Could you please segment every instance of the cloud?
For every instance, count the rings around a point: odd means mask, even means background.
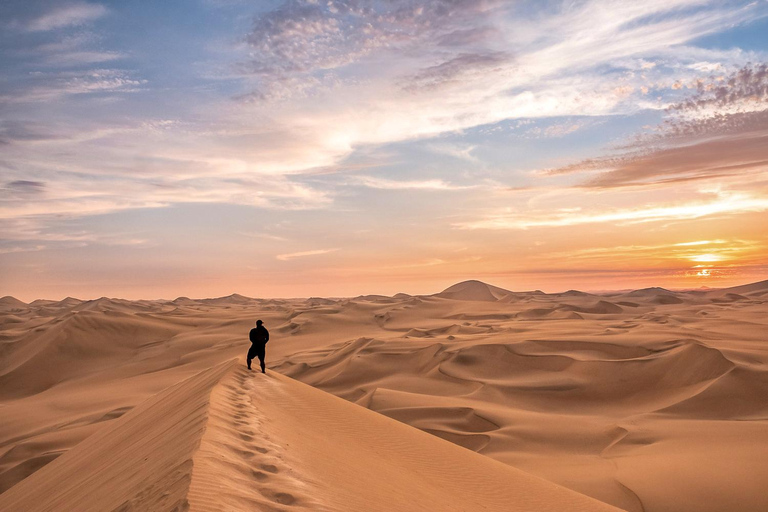
[[[404,79],[401,85],[405,91],[415,91],[425,89],[436,89],[445,84],[465,79],[471,74],[480,76],[489,70],[511,61],[511,57],[506,52],[482,53],[463,53],[439,64],[422,69],[415,74]]]
[[[62,136],[55,133],[44,123],[26,121],[10,120],[0,121],[0,144],[10,144],[18,142],[30,142],[52,140],[60,138]]]
[[[73,66],[87,64],[95,64],[117,60],[125,56],[119,52],[101,51],[72,51],[69,52],[51,55],[45,58],[44,61],[47,65],[58,67]]]
[[[417,2],[413,0],[395,0],[385,3],[378,3],[368,0],[336,0],[324,3],[307,0],[289,0],[277,8],[258,17],[246,39],[252,50],[252,59],[248,65],[252,72],[263,75],[281,74],[339,68],[363,57],[378,49],[404,46],[425,37],[454,34],[463,22],[475,22],[477,16],[486,12],[499,3],[488,0],[429,0]]]
[[[12,195],[27,197],[27,196],[40,194],[44,192],[45,187],[45,183],[37,181],[23,180],[16,180],[6,184],[3,188]]]
[[[526,129],[523,135],[524,138],[558,138],[567,136],[580,130],[587,126],[595,124],[594,122],[584,119],[567,119],[567,120],[544,126],[536,126]]]
[[[654,136],[639,139],[628,153],[588,159],[577,163],[546,171],[547,175],[583,173],[586,178],[578,186],[593,188],[610,188],[628,186],[651,185],[753,174],[768,170],[768,66],[762,64],[743,68],[719,80],[699,81],[696,91],[691,97],[671,106],[669,111],[673,118],[665,121]]]
[[[744,67],[727,77],[707,80],[698,80],[697,85],[697,93],[692,97],[670,107],[670,111],[681,112],[698,112],[713,107],[722,115],[724,109],[732,107],[765,110],[768,106],[768,65],[763,63]]]
[[[288,261],[296,258],[300,258],[325,254],[337,251],[340,249],[338,248],[332,248],[330,249],[324,249],[314,250],[299,252],[284,254],[277,255],[276,258],[281,261]]]
[[[44,245],[17,245],[13,246],[4,247],[0,246],[0,254],[8,254],[24,252],[34,252],[43,250],[47,247]]]
[[[64,138],[27,144],[6,144],[15,150],[3,158],[16,170],[8,180],[34,179],[46,182],[46,201],[0,203],[0,216],[96,214],[126,209],[159,207],[186,202],[230,203],[277,209],[325,208],[333,203],[333,193],[296,175],[336,171],[370,147],[406,140],[425,139],[447,133],[460,137],[465,129],[512,119],[537,119],[567,116],[599,116],[634,114],[649,102],[639,87],[648,81],[672,83],[676,73],[686,73],[686,84],[711,72],[706,68],[686,65],[719,59],[726,65],[745,56],[694,51],[681,46],[693,39],[754,18],[762,6],[737,7],[691,0],[615,1],[607,9],[603,1],[549,4],[545,9],[527,9],[510,2],[465,0],[390,1],[346,0],[327,2],[289,0],[257,17],[244,39],[248,55],[242,68],[240,97],[257,101],[207,102],[218,94],[237,95],[231,85],[196,95],[202,100],[177,115],[191,120],[153,131],[140,124],[113,127],[115,121],[74,119]],[[98,69],[31,74],[23,86],[0,95],[0,101],[13,104],[57,101],[71,110],[88,97],[101,100],[153,87],[134,72]],[[593,188],[697,177],[699,171],[686,168],[650,175],[627,159],[603,170],[628,169],[588,184]],[[414,175],[400,181],[360,175],[339,182],[382,190],[450,191],[468,188],[440,178],[424,179]],[[98,52],[92,39],[72,37],[39,52],[46,55]],[[129,97],[138,117],[168,92],[158,91],[153,100],[138,94]],[[575,131],[580,121],[543,127],[540,136],[557,137]],[[739,171],[713,163],[712,175]],[[476,165],[470,149],[453,155]],[[669,170],[681,155],[662,155]],[[756,155],[757,141],[752,149],[740,145],[743,155]],[[22,105],[17,108],[42,109],[48,105]],[[586,177],[595,179],[593,167]]]
[[[642,109],[665,107],[651,101],[643,91],[680,73],[681,65],[699,62],[714,52],[691,51],[682,45],[691,40],[755,18],[765,6],[754,4],[735,6],[695,0],[616,1],[609,8],[595,0],[540,10],[519,8],[508,2],[433,1],[417,2],[398,0],[384,3],[362,0],[325,3],[295,0],[259,15],[247,37],[250,59],[243,68],[245,75],[254,78],[253,89],[241,97],[255,100],[252,113],[271,115],[274,122],[314,137],[332,161],[317,164],[328,167],[362,147],[430,137],[512,119],[633,114]],[[577,129],[574,125],[551,128],[544,136],[559,137]],[[744,54],[719,52],[723,60],[744,59]],[[709,72],[683,67],[692,80]],[[615,65],[618,61],[635,67],[632,73]]]
[[[271,234],[267,233],[255,232],[240,232],[239,235],[245,236],[251,238],[262,239],[280,242],[286,242],[290,240],[285,237]]]
[[[472,187],[454,185],[438,179],[414,181],[399,181],[373,177],[369,176],[357,176],[353,178],[352,183],[361,185],[370,188],[386,190],[442,190],[446,191],[467,189]]]
[[[464,47],[474,45],[482,44],[494,38],[500,37],[499,30],[493,27],[483,25],[466,29],[457,29],[445,34],[438,39],[438,45],[446,47]]]
[[[698,246],[703,245],[724,244],[729,242],[727,240],[723,240],[717,239],[719,240],[703,240],[688,242],[683,242],[675,244],[673,245],[677,246]]]
[[[717,194],[717,198],[706,201],[691,201],[658,206],[647,206],[631,208],[605,209],[590,211],[538,211],[521,213],[515,212],[506,212],[488,215],[479,220],[457,223],[453,227],[472,230],[483,229],[497,230],[518,229],[526,229],[540,227],[553,227],[600,223],[619,224],[632,224],[650,222],[688,220],[717,215],[730,215],[743,213],[768,211],[768,198],[745,193],[723,192]]]
[[[760,241],[729,238],[730,239],[706,240],[678,243],[618,245],[598,245],[587,248],[548,253],[546,257],[551,260],[567,261],[571,263],[582,262],[611,266],[622,260],[647,262],[655,260],[678,261],[690,261],[702,255],[702,251],[717,254],[724,258],[742,257],[750,253],[758,253],[763,251],[765,243]]]
[[[46,102],[58,99],[65,96],[80,95],[99,93],[128,93],[137,91],[147,84],[147,80],[134,78],[127,72],[115,69],[93,69],[82,71],[65,71],[48,73],[38,72],[31,76],[26,87],[0,95],[0,103],[13,103]]]
[[[27,66],[32,65],[45,68],[69,68],[112,61],[124,58],[127,54],[104,48],[106,36],[88,29],[79,28],[75,31],[57,32],[37,37],[32,40],[44,40],[38,44],[28,44],[28,39],[20,39],[16,48],[8,50],[7,55],[22,59]]]
[[[93,175],[60,171],[44,184],[23,180],[15,180],[0,190],[0,219],[51,218],[74,218],[134,209],[166,207],[173,204],[196,203],[237,204],[269,209],[297,210],[326,207],[332,201],[327,193],[290,180],[282,176],[264,176],[259,179],[245,178],[200,176],[196,178],[160,177],[152,174],[144,176],[102,176],[97,178]]]
[[[747,175],[768,170],[768,125],[764,125],[765,131],[756,133],[703,141],[694,144],[630,154],[589,159],[572,165],[546,171],[548,175],[583,173],[587,177],[577,186],[591,188],[611,188],[631,186],[645,186],[686,181],[702,180],[739,175]]]
[[[28,31],[48,31],[66,27],[82,25],[100,18],[107,14],[108,10],[103,5],[80,2],[76,2],[68,5],[58,7],[39,17],[34,19],[27,24]]]
[[[472,145],[464,146],[452,144],[438,143],[431,143],[426,146],[426,148],[435,153],[449,156],[461,160],[469,162],[478,162],[479,160],[472,153],[477,147],[477,145]]]

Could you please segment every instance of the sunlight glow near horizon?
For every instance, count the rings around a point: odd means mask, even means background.
[[[652,286],[678,287],[725,286],[768,277],[768,47],[768,2],[652,1],[507,2],[373,1],[321,3],[305,0],[254,3],[174,0],[154,3],[75,0],[65,11],[49,0],[0,3],[0,66],[0,293],[24,298],[109,295],[130,298],[243,295],[284,297],[435,292],[463,279],[481,279],[510,289],[595,290]]]
[[[691,260],[697,262],[716,262],[721,261],[724,259],[721,255],[711,254],[703,254],[692,257]]]

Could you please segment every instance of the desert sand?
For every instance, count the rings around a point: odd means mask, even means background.
[[[254,299],[237,295],[222,298],[133,301],[113,299],[24,302],[5,296],[0,304],[0,510],[501,510],[756,511],[768,509],[768,335],[768,281],[721,290],[671,291],[658,288],[602,294],[515,292],[470,280],[430,296],[366,296],[338,299]],[[244,363],[248,331],[260,317],[272,334],[267,349],[268,374],[246,371]]]

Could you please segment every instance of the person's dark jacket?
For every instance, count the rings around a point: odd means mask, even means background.
[[[269,340],[269,332],[262,324],[250,330],[249,337],[252,344],[257,345],[265,345]]]

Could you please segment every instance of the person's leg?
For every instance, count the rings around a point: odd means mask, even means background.
[[[260,363],[262,373],[265,373],[265,348],[261,347],[259,351],[258,356]]]
[[[247,366],[250,371],[251,367],[251,362],[254,358],[256,354],[254,353],[255,351],[253,346],[251,346],[248,351],[247,356]]]

